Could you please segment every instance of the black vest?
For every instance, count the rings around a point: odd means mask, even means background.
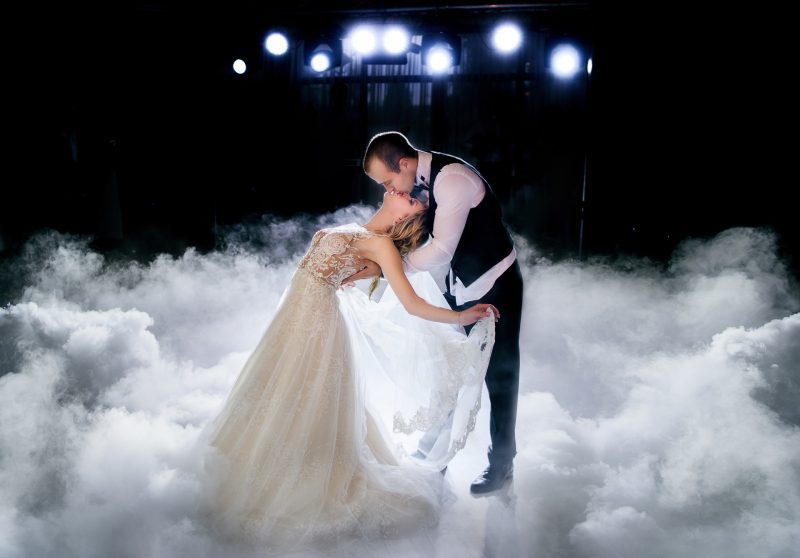
[[[466,223],[450,265],[455,275],[465,286],[469,285],[508,255],[514,246],[509,234],[503,223],[500,205],[493,191],[487,182],[474,167],[454,156],[432,151],[432,157],[430,183],[430,203],[426,213],[426,227],[433,235],[433,224],[437,205],[434,194],[434,183],[441,169],[448,164],[457,163],[465,165],[480,177],[485,187],[485,195],[478,206],[470,209]]]

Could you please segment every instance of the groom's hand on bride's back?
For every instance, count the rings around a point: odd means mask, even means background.
[[[381,274],[381,269],[379,265],[371,260],[363,259],[358,261],[360,270],[347,278],[342,282],[342,286],[353,286],[355,281],[363,279],[369,279],[375,277],[379,277]]]

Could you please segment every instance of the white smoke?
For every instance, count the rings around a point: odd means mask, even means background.
[[[434,555],[538,557],[745,556],[790,557],[800,545],[800,319],[797,290],[776,254],[774,235],[764,230],[734,229],[709,240],[684,242],[666,268],[647,261],[548,262],[518,238],[525,281],[521,377],[514,484],[509,493],[475,501],[466,494],[470,480],[485,467],[489,403],[485,400],[476,431],[447,472],[459,500],[446,510],[432,547]],[[25,256],[0,276],[21,274],[25,289],[0,311],[0,556],[237,556],[237,551],[218,544],[193,521],[194,502],[203,488],[193,479],[200,461],[191,448],[202,426],[218,411],[237,374],[270,321],[284,287],[315,229],[325,225],[364,220],[371,209],[358,205],[324,217],[269,221],[228,231],[226,248],[205,255],[190,249],[178,258],[162,255],[148,264],[109,262],[87,248],[86,240],[50,233],[30,241]],[[408,556],[415,551],[401,541],[378,549],[387,556]]]

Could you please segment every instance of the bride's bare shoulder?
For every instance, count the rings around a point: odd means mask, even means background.
[[[357,247],[363,252],[383,252],[381,251],[396,249],[391,239],[382,235],[370,234],[363,236],[357,240]]]

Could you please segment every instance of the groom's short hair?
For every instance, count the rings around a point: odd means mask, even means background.
[[[391,170],[395,172],[400,172],[399,159],[405,157],[418,158],[417,150],[412,146],[407,138],[399,132],[393,131],[379,133],[374,136],[368,144],[363,161],[363,168],[366,173],[373,156],[381,161]]]

